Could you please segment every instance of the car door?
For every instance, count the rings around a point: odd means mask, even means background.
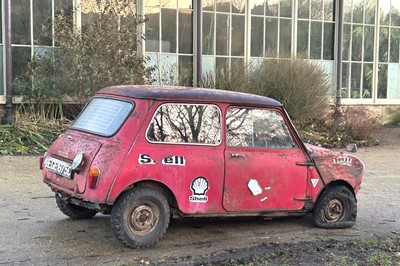
[[[307,167],[303,166],[306,161],[306,156],[293,137],[280,110],[232,107],[227,110],[226,119],[225,179],[224,184],[223,205],[226,210],[232,212],[248,212],[276,210],[297,210],[303,207],[306,193],[307,177]]]

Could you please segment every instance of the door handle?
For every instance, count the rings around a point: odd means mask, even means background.
[[[232,152],[231,157],[236,158],[243,157],[241,158],[246,158],[247,156],[243,154],[233,153]]]

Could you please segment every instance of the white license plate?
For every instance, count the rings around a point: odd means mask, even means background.
[[[55,158],[50,157],[46,157],[44,162],[44,166],[49,170],[55,173],[65,177],[67,178],[71,178],[72,169],[71,168],[71,164],[65,162]]]

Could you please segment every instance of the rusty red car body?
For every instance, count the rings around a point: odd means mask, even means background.
[[[90,218],[98,212],[111,214],[112,228],[117,238],[129,247],[140,247],[152,245],[164,234],[171,217],[270,216],[300,215],[312,212],[317,226],[328,228],[353,226],[356,215],[356,198],[364,173],[364,165],[358,158],[347,153],[333,151],[303,143],[281,103],[269,98],[248,94],[208,89],[152,86],[115,86],[100,90],[79,115],[69,130],[60,136],[41,159],[40,166],[43,171],[43,179],[56,194],[57,204],[62,212],[75,219]]]

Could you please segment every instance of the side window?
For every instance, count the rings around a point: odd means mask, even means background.
[[[230,108],[227,113],[226,121],[227,129],[227,146],[246,147],[282,148],[292,148],[296,146],[294,141],[286,124],[285,121],[279,112],[273,110],[257,109],[235,108]]]
[[[191,143],[209,145],[217,145],[221,143],[221,113],[218,107],[214,105],[206,105],[200,104],[196,105],[186,104],[162,104],[156,111],[148,127],[146,135],[147,139],[151,142],[174,143],[180,143],[187,144]]]

